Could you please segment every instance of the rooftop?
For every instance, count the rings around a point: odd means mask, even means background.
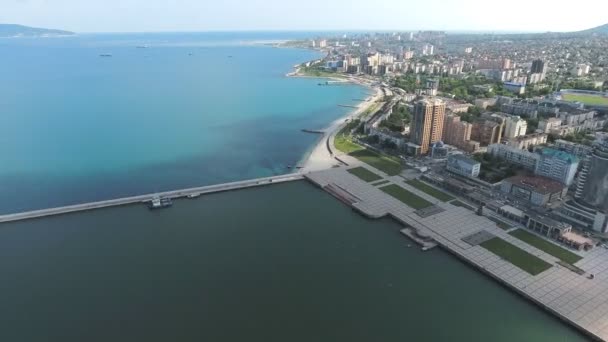
[[[505,179],[504,182],[508,182],[519,187],[537,192],[543,194],[550,194],[562,191],[566,187],[559,182],[548,178],[535,176],[528,176],[518,175]]]
[[[558,150],[551,148],[545,148],[539,151],[539,153],[543,156],[555,158],[571,163],[575,163],[579,162],[579,159],[575,156],[571,154],[564,151]]]
[[[453,154],[448,157],[448,159],[454,159],[470,164],[480,164],[480,163],[473,159],[466,156],[462,154]]]

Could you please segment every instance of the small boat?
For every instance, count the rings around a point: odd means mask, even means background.
[[[148,206],[151,209],[158,209],[170,207],[173,205],[171,198],[168,198],[154,197],[150,202]]]
[[[98,55],[101,57],[112,57],[112,54],[106,53]]]
[[[197,198],[201,196],[201,193],[191,193],[193,194],[189,194],[187,197],[191,199]]]
[[[145,49],[150,47],[147,45],[141,45],[136,47],[136,48],[141,49]]]

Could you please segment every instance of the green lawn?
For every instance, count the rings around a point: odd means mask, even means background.
[[[608,98],[607,98],[600,96],[581,94],[562,94],[563,99],[569,101],[577,101],[590,105],[608,105]]]
[[[348,169],[347,171],[352,174],[364,181],[367,182],[373,182],[381,179],[383,178],[363,167],[355,167],[357,168]]]
[[[334,142],[335,148],[344,153],[350,153],[364,149],[363,147],[357,144],[352,142],[347,136],[339,134],[335,137]]]
[[[456,200],[449,203],[455,206],[462,207],[470,210],[473,211],[476,209],[460,201]]]
[[[403,168],[399,160],[396,158],[381,155],[373,151],[366,149],[361,149],[348,154],[384,172],[390,176],[399,175],[403,169]]]
[[[485,217],[494,222],[495,222],[498,227],[504,230],[508,230],[508,229],[512,228],[512,226],[507,224],[504,222],[498,219],[491,216],[487,216]]]
[[[454,199],[455,198],[443,192],[438,190],[431,186],[424,183],[417,179],[412,179],[412,180],[405,182],[408,184],[418,189],[419,190],[424,192],[431,196],[432,196],[444,202],[446,202]]]
[[[378,186],[383,185],[391,182],[388,180],[382,180],[382,181],[375,183],[374,183],[371,185]]]
[[[553,256],[561,260],[570,264],[573,264],[582,259],[582,257],[548,241],[538,236],[527,231],[522,229],[518,229],[509,233],[511,235]]]
[[[399,200],[409,206],[417,210],[429,207],[433,205],[433,204],[420,197],[405,189],[395,184],[392,184],[387,186],[379,188],[384,192]]]
[[[537,275],[550,268],[552,265],[539,258],[497,237],[494,238],[479,244],[484,248],[532,275]]]

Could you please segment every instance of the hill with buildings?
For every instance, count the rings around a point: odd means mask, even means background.
[[[37,28],[20,25],[12,24],[0,24],[0,38],[21,37],[46,37],[57,36],[72,35],[75,33],[68,31],[52,29]]]

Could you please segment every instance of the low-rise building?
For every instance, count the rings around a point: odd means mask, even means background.
[[[481,164],[475,160],[467,157],[461,154],[457,154],[448,156],[447,169],[449,171],[465,177],[469,177],[474,178],[478,177],[481,168]]]
[[[540,159],[540,155],[529,151],[500,144],[495,144],[488,146],[488,153],[495,157],[502,159],[510,163],[521,166],[526,169],[531,171],[535,170]]]
[[[548,135],[544,133],[535,133],[510,139],[507,141],[507,145],[513,147],[521,149],[529,149],[534,146],[545,144],[547,143]]]
[[[483,109],[487,109],[487,107],[496,105],[497,101],[497,99],[495,98],[484,98],[482,99],[477,99],[474,101],[474,105]]]
[[[504,89],[515,94],[524,94],[525,92],[525,84],[513,82],[504,82],[503,85]]]
[[[563,199],[566,195],[568,188],[561,183],[557,181],[543,177],[533,176],[515,176],[503,180],[501,184],[501,191],[512,196],[517,199],[524,200],[536,206],[544,206],[552,202]]]

